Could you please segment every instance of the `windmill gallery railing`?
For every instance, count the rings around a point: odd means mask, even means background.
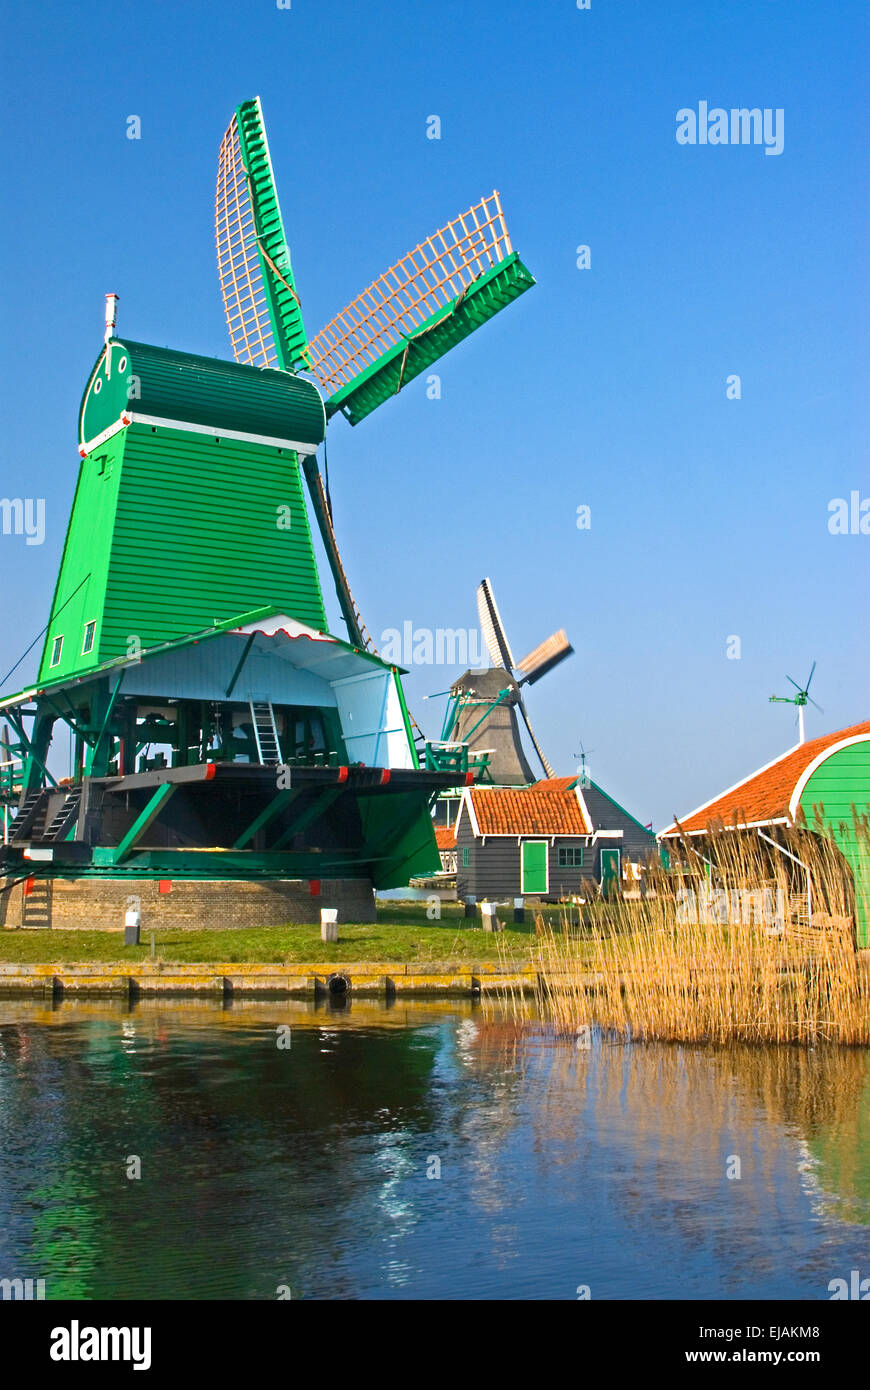
[[[433,315],[465,293],[474,281],[513,253],[497,190],[415,247],[360,294],[308,344],[312,371],[326,391],[335,392],[380,358],[387,349],[414,336]]]

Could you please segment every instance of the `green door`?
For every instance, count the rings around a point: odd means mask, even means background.
[[[601,882],[602,890],[605,896],[613,896],[617,892],[620,882],[620,849],[601,849]]]
[[[538,841],[523,841],[521,848],[521,890],[523,894],[539,895],[548,892],[548,846],[546,840]]]

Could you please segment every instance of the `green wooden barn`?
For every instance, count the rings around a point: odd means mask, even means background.
[[[857,943],[861,948],[870,948],[870,720],[798,745],[668,827],[659,837],[664,846],[682,836],[700,839],[723,828],[738,833],[765,831],[775,841],[778,827],[805,826],[810,834],[821,817],[843,856],[854,883]]]

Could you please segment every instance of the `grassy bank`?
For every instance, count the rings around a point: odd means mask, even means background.
[[[504,954],[528,960],[536,935],[533,921],[515,927],[509,920],[513,913],[504,910],[505,931],[498,934],[484,932],[480,926],[463,918],[461,904],[443,904],[441,921],[428,921],[425,904],[400,904],[378,907],[377,923],[340,925],[338,944],[325,945],[321,940],[319,924],[255,929],[207,930],[159,930],[155,932],[155,954],[165,962],[314,963],[378,961],[404,963],[450,960],[495,960]],[[140,947],[124,947],[122,932],[30,929],[0,932],[0,963],[15,964],[110,962],[143,960],[150,955],[150,932],[144,931]]]

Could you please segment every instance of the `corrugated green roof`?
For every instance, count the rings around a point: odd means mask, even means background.
[[[232,431],[316,447],[324,439],[326,423],[323,403],[317,388],[310,382],[292,374],[113,338],[100,354],[89,379],[80,408],[80,444],[83,448],[108,428],[116,424],[124,412],[218,430]]]

